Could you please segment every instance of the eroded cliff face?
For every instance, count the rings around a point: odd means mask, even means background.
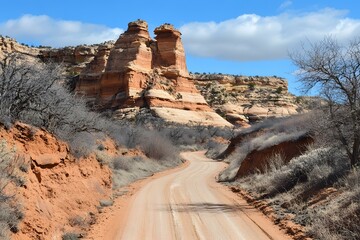
[[[253,77],[228,75],[222,74],[191,74],[195,84],[207,101],[215,110],[232,123],[245,126],[250,122],[252,122],[271,117],[283,117],[299,113],[303,111],[296,97],[288,92],[288,84],[285,79],[277,77],[261,77],[257,76]]]
[[[154,29],[155,39],[151,38],[148,29],[148,24],[144,21],[138,20],[128,24],[128,29],[119,38],[116,42],[108,42],[87,46],[66,47],[58,49],[44,48],[31,48],[20,44],[9,38],[0,37],[0,58],[9,52],[19,52],[34,59],[39,58],[45,61],[53,61],[61,63],[66,66],[67,73],[77,79],[75,91],[85,96],[98,108],[115,110],[114,116],[118,118],[128,118],[129,113],[139,112],[139,108],[149,108],[153,114],[170,121],[185,123],[189,122],[219,125],[230,125],[229,123],[242,126],[249,126],[249,123],[270,117],[278,117],[296,114],[303,110],[296,97],[288,93],[287,80],[276,77],[252,77],[217,74],[189,74],[186,64],[185,52],[181,39],[181,33],[169,24],[164,24]]]
[[[4,58],[6,54],[11,54],[9,53],[17,52],[30,57],[37,58],[38,55],[41,49],[39,48],[35,48],[29,47],[25,45],[19,43],[15,40],[11,38],[7,37],[0,36],[0,60]]]
[[[49,132],[21,123],[15,123],[11,129],[7,130],[0,126],[0,139],[7,144],[8,149],[15,148],[18,158],[14,158],[13,164],[8,167],[15,166],[14,175],[21,180],[21,184],[9,184],[7,190],[8,194],[15,197],[16,201],[21,204],[20,210],[23,215],[17,232],[13,234],[11,239],[21,240],[34,239],[44,240],[49,239],[62,239],[62,235],[68,232],[87,232],[91,225],[95,223],[100,201],[104,199],[111,199],[113,193],[112,186],[112,173],[108,166],[100,164],[96,158],[95,153],[79,159],[72,156],[66,143],[59,140]],[[107,152],[116,154],[116,149],[112,146]],[[78,219],[80,225],[73,221]]]
[[[188,72],[186,65],[184,48],[181,41],[181,33],[168,23],[155,28],[155,40],[150,37],[148,30],[148,25],[145,21],[139,20],[128,24],[128,29],[118,39],[113,47],[109,46],[97,51],[94,58],[81,72],[76,87],[76,91],[90,98],[99,106],[103,108],[124,109],[132,109],[142,107],[150,108],[154,114],[166,120],[175,122],[188,123],[192,121],[198,123],[225,126],[231,126],[209,107],[204,98],[196,88]],[[115,116],[122,116],[118,112]]]

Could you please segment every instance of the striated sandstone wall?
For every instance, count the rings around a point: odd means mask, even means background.
[[[4,58],[6,54],[17,52],[26,55],[30,57],[37,57],[41,49],[39,48],[34,48],[23,45],[17,42],[14,39],[7,37],[0,36],[0,60]]]
[[[116,109],[140,107],[151,108],[155,114],[161,115],[159,108],[185,110],[189,112],[189,122],[193,117],[190,111],[200,111],[213,112],[214,110],[231,123],[242,126],[247,126],[251,122],[270,117],[278,117],[291,115],[303,111],[296,97],[288,93],[287,80],[276,77],[257,77],[236,76],[220,74],[189,74],[187,68],[184,48],[181,39],[181,33],[169,24],[164,24],[154,29],[155,39],[151,38],[148,29],[148,24],[144,21],[138,20],[128,24],[128,29],[119,38],[116,42],[109,42],[88,46],[65,47],[60,49],[42,48],[32,48],[19,44],[13,39],[0,37],[0,58],[10,52],[19,52],[34,59],[39,58],[45,61],[53,61],[65,64],[68,74],[76,77],[76,91],[85,96],[96,106],[103,109],[111,108]],[[175,112],[172,120],[176,120],[179,116]],[[230,124],[224,120],[223,124]]]
[[[155,29],[155,40],[151,39],[148,29],[148,25],[145,21],[137,20],[128,24],[128,29],[123,33],[112,47],[107,48],[105,53],[98,50],[94,58],[81,72],[76,87],[76,91],[90,98],[99,106],[103,108],[110,108],[120,109],[124,108],[145,107],[152,109],[154,114],[169,121],[184,122],[193,120],[207,124],[222,125],[231,125],[220,117],[213,116],[212,118],[202,119],[198,116],[217,115],[209,106],[192,81],[187,70],[184,49],[181,40],[181,33],[169,24],[165,24]],[[204,115],[200,112],[211,112]],[[183,110],[185,111],[176,111],[172,109]],[[200,115],[194,112],[199,111]],[[100,64],[101,66],[93,70]]]
[[[271,77],[259,77],[239,76],[220,74],[191,74],[195,84],[210,105],[226,119],[234,124],[245,125],[249,122],[257,121],[265,118],[274,117],[282,117],[296,114],[302,111],[296,97],[288,92],[288,84],[286,80],[275,76]]]

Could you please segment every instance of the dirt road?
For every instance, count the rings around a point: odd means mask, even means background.
[[[103,239],[146,240],[146,239],[161,240],[181,239],[188,240],[196,239],[213,240],[232,240],[291,239],[285,235],[265,217],[225,187],[215,181],[215,176],[226,165],[206,158],[201,151],[194,153],[183,153],[183,157],[190,162],[188,166],[174,173],[150,181],[132,196],[123,208],[121,221],[112,223]]]

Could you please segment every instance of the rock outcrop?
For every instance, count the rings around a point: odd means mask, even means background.
[[[0,59],[3,59],[5,55],[11,53],[16,52],[33,57],[37,57],[40,51],[40,49],[38,48],[33,48],[19,43],[15,40],[9,37],[6,37],[0,36]]]
[[[61,63],[66,66],[66,72],[76,80],[76,92],[86,96],[95,107],[102,109],[110,108],[115,110],[114,116],[123,116],[124,110],[134,112],[135,116],[140,108],[149,108],[154,115],[163,117],[167,120],[180,122],[193,121],[197,123],[203,117],[202,123],[221,125],[230,125],[229,122],[236,125],[246,127],[252,122],[266,118],[286,116],[299,113],[305,108],[299,99],[288,92],[287,80],[277,77],[252,77],[217,74],[189,74],[186,64],[185,53],[181,38],[181,33],[169,24],[164,24],[154,29],[155,39],[151,38],[148,29],[148,24],[144,21],[138,20],[128,24],[128,29],[119,38],[116,42],[111,41],[100,44],[71,47],[56,49],[45,47],[31,47],[21,44],[10,38],[0,37],[0,60],[6,53],[17,52],[33,58],[39,58],[44,61],[53,61]]]
[[[226,126],[230,126],[230,124],[214,112],[208,105],[191,80],[186,65],[184,49],[181,40],[181,33],[169,24],[165,24],[155,29],[155,41],[150,37],[147,22],[140,20],[128,24],[128,29],[119,38],[113,47],[108,46],[98,50],[96,55],[82,71],[76,87],[76,91],[90,98],[100,107],[117,109],[143,107],[150,108],[154,114],[166,120],[183,123],[192,121],[198,123]]]
[[[234,124],[246,126],[248,122],[252,122],[270,117],[280,117],[287,116],[299,113],[301,110],[298,103],[296,97],[288,92],[287,80],[275,76],[271,77],[255,77],[239,76],[219,74],[191,74],[194,80],[196,85],[210,105],[226,119]]]

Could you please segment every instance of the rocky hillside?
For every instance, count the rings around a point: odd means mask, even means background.
[[[219,74],[191,74],[195,84],[212,108],[221,115],[234,124],[245,125],[249,122],[253,122],[262,119],[272,117],[281,117],[296,114],[303,111],[302,106],[298,98],[288,92],[288,84],[285,79],[278,77],[242,76]]]
[[[0,59],[2,59],[6,56],[4,55],[8,53],[16,52],[36,58],[39,54],[41,50],[41,48],[29,47],[25,45],[18,43],[16,40],[9,37],[5,37],[0,35]]]
[[[151,38],[148,29],[148,24],[144,21],[139,20],[129,23],[127,31],[121,35],[116,42],[106,42],[101,44],[76,46],[57,49],[47,48],[32,48],[19,44],[13,39],[0,37],[0,57],[4,56],[4,53],[17,52],[46,61],[60,62],[65,65],[68,74],[76,80],[75,90],[86,97],[96,108],[116,110],[114,116],[121,119],[135,116],[143,108],[150,109],[153,115],[160,117],[166,120],[182,123],[198,123],[223,126],[230,126],[230,122],[235,125],[246,126],[250,123],[264,118],[286,116],[301,112],[302,108],[298,98],[288,93],[287,80],[277,77],[252,77],[217,74],[189,74],[187,69],[184,49],[181,39],[181,33],[169,24],[164,24],[154,30],[155,39]]]
[[[184,49],[181,40],[181,34],[172,25],[164,24],[154,30],[156,40],[151,39],[146,22],[140,20],[129,23],[127,31],[121,35],[112,48],[102,48],[95,57],[80,74],[76,87],[76,91],[87,96],[97,104],[104,108],[126,109],[125,112],[133,109],[145,107],[150,108],[154,114],[166,120],[184,123],[191,121],[223,126],[230,125],[212,110],[190,80],[186,65]],[[125,113],[123,109],[116,113],[120,118]]]
[[[105,109],[120,109],[115,112],[115,117],[124,118],[130,112],[136,114],[143,107],[150,109],[154,115],[169,121],[184,123],[190,122],[223,126],[231,126],[228,122],[222,118],[209,107],[204,98],[195,87],[187,70],[184,50],[181,40],[181,33],[168,23],[154,29],[155,39],[151,38],[148,29],[148,25],[145,21],[139,20],[128,23],[128,29],[115,43],[109,42],[100,45],[69,47],[61,49],[51,49],[40,51],[39,57],[45,61],[50,60],[67,64],[69,74],[77,76],[76,91],[85,96],[98,108]]]

